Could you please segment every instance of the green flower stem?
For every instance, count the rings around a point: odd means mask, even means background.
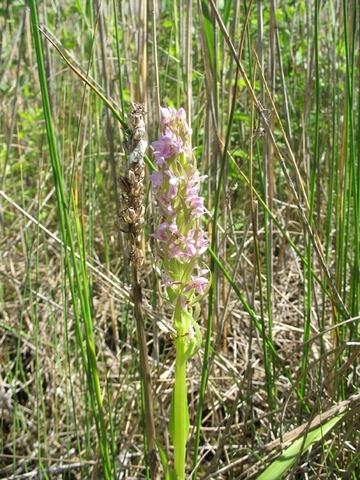
[[[178,337],[173,341],[176,348],[175,381],[173,392],[171,408],[171,412],[169,428],[174,447],[174,472],[178,480],[185,480],[186,452],[186,445],[189,432],[189,417],[187,395],[186,375],[187,353],[189,345],[189,326],[188,315],[181,315],[185,312],[178,312],[181,317],[181,322],[177,331]]]
[[[177,348],[176,356],[175,381],[173,396],[173,401],[174,435],[173,439],[174,451],[174,468],[176,475],[179,480],[185,479],[186,451],[186,445],[189,432],[189,419],[187,395],[186,376],[186,363],[185,354],[187,346],[185,339],[180,339]]]

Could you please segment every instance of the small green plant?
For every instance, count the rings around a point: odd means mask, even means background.
[[[169,304],[173,306],[173,318],[176,335],[171,338],[176,350],[175,380],[172,397],[169,429],[174,448],[174,467],[171,471],[164,452],[160,447],[162,461],[167,479],[185,479],[186,451],[186,444],[189,431],[189,417],[187,397],[186,372],[187,360],[199,351],[202,340],[201,332],[196,321],[199,313],[199,303],[210,287],[209,270],[201,265],[200,257],[208,247],[208,241],[200,227],[199,219],[206,211],[203,200],[199,195],[199,186],[204,177],[199,176],[191,145],[191,130],[187,124],[185,112],[181,107],[178,111],[172,108],[160,108],[163,117],[164,131],[159,140],[152,143],[155,153],[155,164],[159,169],[150,176],[157,202],[160,221],[156,231],[152,236],[156,239],[157,255],[163,266],[163,278]]]

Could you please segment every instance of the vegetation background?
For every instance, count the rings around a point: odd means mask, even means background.
[[[189,399],[192,430],[188,451],[189,478],[248,479],[257,477],[294,439],[302,438],[291,461],[272,478],[360,478],[359,397],[359,276],[360,150],[359,5],[356,0],[208,1],[111,2],[63,1],[28,2],[4,0],[0,4],[0,231],[0,478],[21,479],[148,478],[137,338],[125,241],[116,224],[118,204],[117,179],[124,161],[122,124],[70,68],[42,32],[46,33],[76,68],[111,101],[123,119],[131,101],[146,101],[148,141],[156,140],[159,129],[159,105],[185,108],[193,129],[194,153],[202,173],[208,176],[203,189],[209,214],[206,225],[214,254],[208,261],[214,276],[211,294],[201,307],[200,324],[205,339],[203,351],[189,364]],[[164,307],[154,251],[148,236],[153,228],[154,205],[146,182],[147,203],[142,274],[146,328],[153,383],[155,423],[158,440],[169,450],[167,429],[174,364],[173,349],[165,337],[171,329],[171,312]],[[317,427],[320,434],[307,445],[303,435]],[[334,418],[331,428],[318,428]],[[39,84],[42,67],[47,74]],[[42,103],[47,90],[50,103]]]

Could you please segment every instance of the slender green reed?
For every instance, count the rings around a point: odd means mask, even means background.
[[[95,417],[96,427],[99,440],[99,446],[103,464],[104,478],[110,479],[112,475],[112,466],[109,453],[108,442],[103,405],[103,400],[96,357],[89,292],[88,275],[86,265],[85,239],[83,237],[83,228],[79,219],[76,199],[66,198],[56,140],[51,113],[42,49],[37,11],[37,7],[34,1],[30,1],[30,7],[39,76],[40,82],[50,158],[52,165],[62,237],[65,248],[65,262],[68,275],[68,280],[72,298],[78,339],[84,368],[86,375],[92,410]],[[75,234],[71,225],[70,211],[74,211],[75,229]],[[80,256],[80,261],[76,259],[75,238],[78,246],[77,252]],[[81,317],[78,309],[78,301],[80,305]],[[70,251],[70,258],[68,251],[68,246]],[[84,326],[84,334],[81,332]]]

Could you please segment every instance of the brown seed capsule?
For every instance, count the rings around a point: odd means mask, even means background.
[[[142,185],[140,184],[136,185],[138,186],[134,186],[131,190],[131,195],[133,195],[135,197],[140,197],[142,193]]]
[[[135,172],[131,169],[130,168],[127,172],[127,177],[128,181],[132,186],[136,181],[136,177]]]
[[[127,178],[123,177],[119,177],[118,182],[120,187],[123,192],[128,193],[131,189],[132,185]]]
[[[126,222],[122,216],[119,216],[117,223],[119,227],[120,230],[125,233],[129,233],[130,231],[130,224]]]
[[[125,222],[133,224],[136,219],[136,214],[134,209],[132,208],[128,208],[127,210],[123,212],[123,217],[125,221]]]

